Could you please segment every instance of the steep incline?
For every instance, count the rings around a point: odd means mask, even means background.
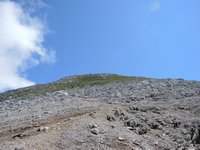
[[[157,149],[161,150],[168,149],[199,149],[200,139],[200,82],[194,81],[187,81],[180,79],[152,79],[140,77],[128,77],[111,74],[91,74],[89,75],[66,77],[60,80],[44,85],[38,85],[17,90],[4,93],[0,95],[0,150],[9,149],[44,149],[52,150],[67,149],[79,149],[83,150],[94,149],[141,149],[146,150]],[[49,128],[44,130],[48,132],[38,132],[37,130],[45,127]]]

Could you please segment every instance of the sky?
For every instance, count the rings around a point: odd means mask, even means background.
[[[93,73],[113,73],[132,76],[140,76],[156,78],[183,78],[189,80],[200,80],[200,5],[200,0],[114,0],[61,0],[57,1],[53,0],[0,0],[0,72],[1,76],[0,81],[0,91],[32,85],[38,83],[45,83],[57,80],[65,76]]]

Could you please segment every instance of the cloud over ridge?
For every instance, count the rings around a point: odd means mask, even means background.
[[[33,66],[37,65],[41,62],[50,61],[55,61],[55,57],[54,52],[46,50],[42,44],[44,39],[45,29],[46,28],[42,21],[38,17],[34,17],[27,13],[20,4],[12,1],[0,1],[0,92],[9,89],[14,89],[27,86],[35,84],[34,82],[27,80],[23,75],[27,69]]]

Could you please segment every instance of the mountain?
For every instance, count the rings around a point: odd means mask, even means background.
[[[156,79],[141,77],[136,77],[124,76],[113,74],[86,74],[88,75],[73,76],[65,77],[57,81],[46,84],[40,84],[7,92],[0,94],[0,150],[18,150],[22,149],[27,150],[73,150],[77,149],[84,150],[112,150],[116,149],[121,150],[190,150],[200,149],[200,82],[196,81],[189,81],[181,79]]]

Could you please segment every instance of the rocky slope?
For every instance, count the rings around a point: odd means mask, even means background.
[[[94,75],[87,75],[66,77],[55,82],[44,85],[37,85],[0,94],[0,150],[61,150],[75,149],[86,150],[110,150],[114,149],[123,150],[200,150],[200,82],[194,81],[188,81],[181,79],[152,79],[140,77],[128,77],[110,74],[96,74]]]

